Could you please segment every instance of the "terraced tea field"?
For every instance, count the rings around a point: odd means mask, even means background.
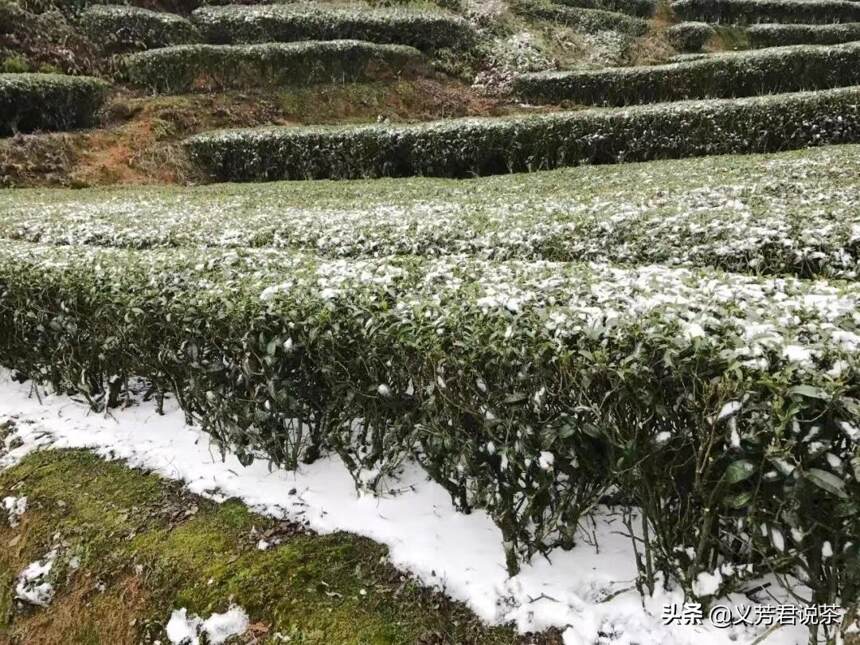
[[[93,642],[201,642],[642,643],[852,643],[860,630],[860,287],[860,3],[852,0],[518,0],[497,4],[421,2],[397,7],[328,3],[55,7],[54,19],[81,39],[74,69],[10,70],[0,76],[0,168],[10,188],[0,192],[0,466],[13,555],[0,557],[0,638],[49,643],[61,631],[95,634]],[[79,479],[77,461],[24,455],[48,446],[90,449],[186,483],[194,493],[221,503],[231,496],[293,528],[238,516],[224,539],[206,583],[191,567],[177,575],[171,539],[196,521],[186,508],[127,528],[132,550],[102,533],[83,500],[57,525],[55,490],[18,470],[66,468]],[[307,532],[353,531],[382,542],[416,594],[392,592],[391,570],[345,553],[330,558],[338,577],[328,580]],[[146,597],[118,629],[85,609],[60,621],[55,606],[87,607],[75,595],[83,580],[139,585]],[[55,55],[56,33],[45,27],[46,6],[23,2],[0,10],[39,25],[8,69]],[[305,573],[276,600],[273,578],[243,546],[248,532],[252,551],[300,549]],[[778,604],[807,612],[806,622],[718,624],[713,607],[765,614]],[[675,625],[665,613],[684,603],[698,603],[701,620]],[[7,19],[0,47],[21,37]],[[203,522],[228,522],[208,506]],[[338,614],[327,627],[314,608]],[[90,46],[105,62],[84,58]]]

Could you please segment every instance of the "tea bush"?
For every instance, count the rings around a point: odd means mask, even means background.
[[[545,72],[522,75],[515,80],[515,90],[523,99],[533,103],[553,103],[571,101],[579,104],[620,106],[633,104],[707,98],[726,98],[839,87],[860,84],[860,42],[829,47],[819,46],[801,46],[710,56],[695,60],[659,65],[562,72]]]
[[[332,82],[350,82],[369,79],[377,80],[402,76],[414,76],[421,67],[422,55],[418,50],[403,45],[382,45],[357,41],[339,40],[324,42],[275,43],[255,45],[188,45],[151,50],[125,56],[121,61],[122,75],[128,82],[160,92],[185,92],[195,89],[215,90],[229,88],[242,88],[272,85],[298,85]]]
[[[706,43],[716,35],[716,30],[710,24],[699,22],[683,22],[669,27],[666,32],[668,38],[671,44],[678,50],[684,52],[698,52],[702,50]]]
[[[282,4],[274,5],[203,7],[194,11],[191,17],[209,43],[228,44],[320,40],[353,39],[382,43],[404,44],[425,50],[429,49],[470,47],[474,38],[473,28],[463,18],[441,11],[425,11],[403,8],[357,9],[323,5]]]
[[[111,5],[93,5],[85,9],[80,16],[80,24],[83,31],[106,52],[114,53],[149,49],[174,45],[194,43],[200,40],[199,34],[194,26],[185,18],[169,13],[152,11],[135,7]]]
[[[34,73],[0,74],[0,115],[0,135],[7,135],[19,132],[30,132],[36,130],[67,130],[91,125],[94,121],[96,113],[106,97],[109,86],[106,82],[92,77]]]
[[[624,269],[605,264],[485,261],[462,256],[428,259],[405,256],[326,261],[309,254],[267,250],[177,249],[142,252],[79,246],[76,251],[8,241],[0,250],[0,364],[88,399],[96,409],[119,402],[126,377],[148,378],[157,397],[170,391],[221,447],[236,450],[245,464],[259,457],[291,468],[324,452],[338,453],[360,486],[374,487],[405,459],[416,458],[462,509],[485,508],[502,529],[512,574],[523,559],[558,546],[571,547],[579,518],[608,491],[643,510],[646,532],[638,546],[643,585],[653,585],[660,574],[681,584],[690,596],[708,598],[713,590],[701,582],[717,576],[719,593],[735,590],[744,579],[769,573],[796,574],[815,591],[817,601],[848,602],[858,593],[858,547],[852,540],[860,528],[860,388],[858,384],[860,297],[856,284],[750,277],[710,270],[648,266]]]
[[[761,24],[751,25],[747,30],[747,35],[751,46],[759,48],[804,44],[823,45],[830,45],[856,41],[860,41],[860,22],[854,23],[819,25],[785,24]]]
[[[555,3],[571,7],[602,10],[627,14],[642,18],[647,18],[653,15],[656,9],[657,4],[655,0],[553,0]]]
[[[215,180],[236,181],[424,175],[456,177],[530,171],[591,163],[609,163],[718,154],[768,152],[825,144],[860,141],[860,87],[825,91],[738,99],[662,104],[621,109],[600,109],[526,117],[474,118],[422,124],[315,127],[277,127],[216,131],[190,137],[185,144],[192,160]]]
[[[822,24],[838,22],[860,22],[860,3],[850,0],[818,0],[811,2],[804,0],[676,0],[670,4],[675,14],[683,20],[717,23],[743,24],[758,23],[789,23]]]
[[[519,15],[533,19],[552,21],[559,24],[571,27],[579,31],[593,34],[606,31],[614,31],[631,36],[641,36],[647,31],[647,22],[643,19],[607,10],[555,4],[546,0],[512,0],[510,5],[512,10]]]

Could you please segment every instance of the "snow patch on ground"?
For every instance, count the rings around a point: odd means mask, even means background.
[[[54,593],[54,587],[48,580],[57,557],[57,549],[49,551],[43,558],[28,565],[18,576],[15,587],[15,598],[35,606],[47,607],[53,599]]]
[[[15,528],[18,526],[20,518],[26,511],[27,507],[27,497],[6,496],[2,501],[3,507],[7,514],[8,523],[10,527]]]
[[[249,619],[247,614],[241,607],[231,606],[226,613],[214,613],[205,620],[194,614],[188,615],[186,608],[174,610],[166,626],[166,633],[169,640],[173,645],[199,645],[201,636],[205,634],[207,638],[206,642],[212,645],[222,645],[228,638],[244,634],[249,626]]]
[[[765,628],[716,629],[711,625],[663,625],[660,612],[665,605],[685,601],[680,593],[663,591],[644,599],[635,589],[636,570],[630,541],[620,515],[607,509],[596,510],[572,551],[555,551],[547,558],[537,557],[512,578],[507,576],[501,533],[488,516],[479,510],[467,515],[455,511],[448,494],[417,466],[408,463],[390,489],[403,492],[379,497],[357,493],[353,480],[338,457],[326,457],[295,472],[273,469],[261,460],[246,468],[230,453],[223,462],[204,432],[185,424],[183,413],[168,399],[163,417],[157,414],[154,405],[142,404],[106,415],[91,413],[86,406],[67,397],[42,394],[42,405],[31,394],[31,385],[12,382],[9,373],[0,370],[0,423],[11,419],[16,430],[0,444],[0,468],[11,466],[38,447],[87,448],[108,459],[121,459],[133,465],[185,483],[190,491],[220,501],[237,496],[258,512],[303,523],[319,533],[350,531],[389,546],[391,563],[465,604],[488,623],[514,623],[521,632],[540,631],[550,627],[562,628],[566,645],[589,645],[600,643],[651,645],[741,645],[752,642]],[[178,635],[183,626],[192,628],[191,643],[207,628],[237,624],[238,614],[207,620],[176,612],[170,619]],[[760,641],[764,645],[791,645],[807,643],[807,627],[787,625]],[[52,565],[44,561],[28,566],[26,579],[38,585]],[[738,594],[722,601],[728,604],[750,603],[746,596]],[[50,598],[51,588],[44,587],[45,595],[27,597]]]

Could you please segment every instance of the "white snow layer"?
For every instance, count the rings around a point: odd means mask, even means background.
[[[19,575],[16,581],[15,592],[16,599],[23,601],[32,605],[47,607],[53,599],[54,593],[54,587],[47,579],[54,565],[57,555],[57,550],[50,550],[43,558],[28,565]]]
[[[7,513],[9,526],[13,528],[18,526],[20,517],[26,512],[27,506],[27,497],[20,497],[8,496],[2,499],[3,507]]]
[[[752,642],[766,627],[716,628],[706,621],[701,625],[664,625],[660,615],[665,604],[685,602],[680,593],[663,592],[645,599],[635,589],[636,570],[630,542],[620,518],[606,509],[595,512],[593,530],[599,550],[585,534],[573,550],[552,552],[549,558],[537,557],[512,578],[507,575],[501,534],[488,515],[480,510],[467,515],[455,511],[448,494],[416,465],[407,465],[394,489],[407,492],[378,497],[358,492],[344,465],[335,457],[324,458],[295,472],[273,469],[260,460],[245,469],[231,453],[223,462],[204,432],[184,423],[184,415],[171,400],[166,403],[166,415],[158,416],[153,405],[143,404],[107,416],[91,413],[86,406],[65,396],[42,394],[42,404],[30,395],[32,385],[12,382],[8,371],[0,370],[0,421],[13,420],[17,431],[5,440],[7,449],[15,438],[23,444],[9,451],[0,446],[0,468],[11,466],[37,447],[87,448],[106,458],[116,459],[185,483],[190,491],[220,501],[237,496],[257,512],[302,523],[321,534],[347,530],[389,546],[391,563],[457,600],[463,601],[483,620],[492,624],[513,623],[521,633],[556,627],[563,630],[565,645],[590,645],[597,642],[624,645],[741,645]],[[803,626],[785,626],[766,636],[761,645],[802,645],[808,641],[808,629]],[[206,622],[175,613],[167,629],[177,635],[190,624],[192,643]],[[722,600],[727,603],[749,604],[747,597],[739,594]]]
[[[231,606],[226,613],[213,613],[209,618],[205,620],[194,614],[188,616],[186,608],[173,611],[166,627],[166,633],[169,640],[173,645],[200,645],[200,635],[204,634],[208,637],[206,642],[212,645],[221,645],[230,637],[244,634],[248,630],[249,620],[247,613],[241,608],[236,606]]]

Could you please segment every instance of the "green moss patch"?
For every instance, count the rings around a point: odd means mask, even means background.
[[[70,642],[111,644],[164,639],[163,628],[172,610],[181,607],[202,615],[224,610],[232,602],[244,607],[251,619],[253,634],[263,643],[278,643],[276,633],[302,643],[413,643],[436,634],[445,634],[450,642],[499,644],[520,642],[511,630],[484,627],[464,608],[422,588],[386,563],[384,547],[346,533],[318,536],[291,525],[257,515],[235,500],[219,505],[184,493],[178,485],[80,451],[34,453],[19,465],[0,474],[0,495],[28,496],[30,508],[16,529],[0,523],[0,560],[0,638],[30,643]],[[60,542],[65,571],[53,602],[47,609],[17,608],[11,596],[14,579],[22,568]],[[255,547],[261,535],[276,536],[281,544],[263,551]],[[75,556],[81,562],[72,572],[67,564]]]

